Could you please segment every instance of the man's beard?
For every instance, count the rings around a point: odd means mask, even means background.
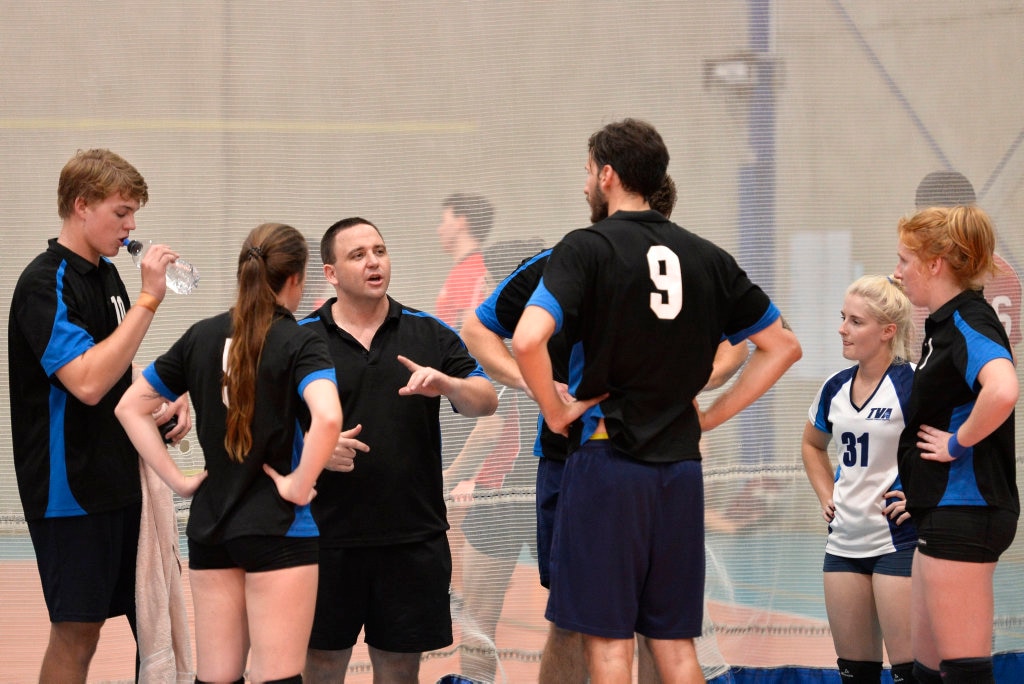
[[[591,215],[590,219],[592,223],[597,223],[608,217],[609,208],[607,200],[598,186],[593,192],[587,195],[587,199],[591,209]]]

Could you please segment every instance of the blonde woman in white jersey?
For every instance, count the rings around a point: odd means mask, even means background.
[[[802,441],[802,456],[807,475],[820,503],[824,519],[829,523],[824,566],[824,595],[843,684],[878,683],[881,676],[884,640],[895,683],[913,682],[910,631],[910,574],[917,533],[908,513],[898,474],[897,449],[904,422],[904,407],[911,391],[914,366],[907,361],[913,324],[911,304],[896,282],[885,276],[863,276],[848,287],[844,300],[839,330],[844,358],[857,363],[827,378],[810,407]],[[832,466],[827,449],[830,440],[836,441],[837,466]]]

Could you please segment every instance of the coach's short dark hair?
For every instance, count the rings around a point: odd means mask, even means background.
[[[350,217],[338,221],[328,228],[321,240],[320,245],[320,253],[323,264],[333,264],[335,260],[335,236],[341,231],[357,225],[368,225],[374,228],[380,235],[380,231],[375,224],[361,217]]]

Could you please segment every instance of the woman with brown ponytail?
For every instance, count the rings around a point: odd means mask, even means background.
[[[269,223],[256,227],[243,243],[238,260],[238,297],[232,310],[194,324],[171,348],[144,371],[125,394],[115,412],[144,461],[180,496],[193,497],[187,529],[191,588],[195,611],[197,682],[241,682],[248,661],[248,676],[252,682],[300,682],[312,623],[318,575],[318,530],[309,510],[316,479],[337,443],[342,420],[333,362],[320,335],[298,326],[293,316],[302,295],[308,250],[305,238],[291,226]],[[206,470],[190,477],[182,473],[169,455],[150,414],[164,402],[188,392],[196,409],[198,437],[204,451]]]

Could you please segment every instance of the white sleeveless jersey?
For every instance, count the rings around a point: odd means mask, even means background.
[[[836,556],[854,558],[873,557],[915,546],[917,535],[912,519],[898,526],[881,512],[887,503],[882,496],[892,489],[903,490],[898,476],[897,457],[899,440],[905,424],[904,408],[910,395],[914,366],[906,363],[890,366],[881,382],[862,407],[854,406],[851,397],[851,389],[858,365],[844,370],[830,377],[822,386],[809,410],[808,418],[817,430],[831,434],[836,447],[838,458],[833,497],[835,516],[829,527],[825,551]]]

